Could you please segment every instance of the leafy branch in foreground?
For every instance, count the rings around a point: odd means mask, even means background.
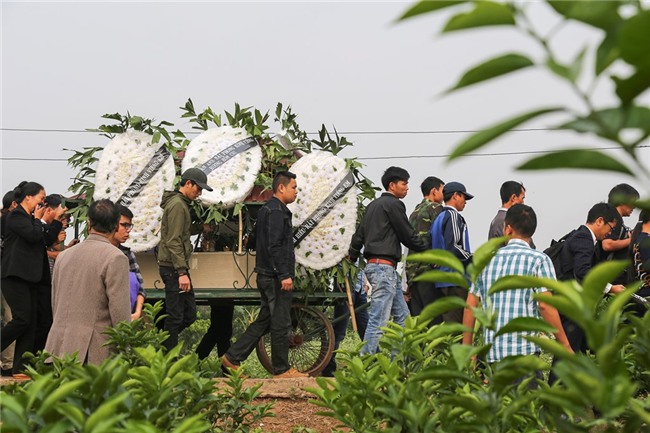
[[[562,113],[568,119],[553,127],[559,130],[569,130],[599,138],[613,143],[627,155],[632,165],[628,166],[617,158],[601,151],[574,148],[552,151],[545,155],[532,158],[519,166],[520,170],[577,169],[592,169],[620,173],[635,177],[643,184],[650,184],[650,168],[641,160],[639,150],[646,146],[650,133],[650,109],[639,101],[650,87],[650,52],[645,41],[650,40],[650,13],[646,2],[612,1],[593,2],[547,0],[546,5],[560,17],[557,24],[545,33],[541,31],[532,8],[540,5],[522,1],[495,2],[491,1],[436,1],[423,0],[412,5],[399,19],[404,20],[425,14],[438,13],[444,9],[454,9],[454,13],[441,30],[443,34],[464,32],[478,28],[511,27],[540,48],[543,54],[537,58],[522,52],[508,52],[483,61],[467,70],[447,93],[453,92],[519,71],[535,67],[544,70],[563,81],[579,98],[583,105],[579,113],[567,106],[539,109],[500,122],[468,137],[459,144],[451,155],[450,160],[460,157],[485,146],[520,124],[553,113]],[[585,40],[570,61],[563,61],[554,48],[559,33],[569,25],[576,22],[589,27],[601,36],[600,42],[594,45]],[[595,102],[594,91],[606,86],[614,90],[611,97],[619,102],[612,105],[600,106]],[[630,71],[627,75],[618,71]]]

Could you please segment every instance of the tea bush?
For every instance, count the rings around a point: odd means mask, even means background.
[[[556,295],[542,299],[583,327],[590,350],[587,354],[570,354],[558,343],[546,337],[527,337],[547,352],[561,359],[553,368],[561,382],[551,387],[535,378],[539,371],[549,370],[549,364],[541,358],[533,356],[507,358],[488,366],[476,365],[473,359],[487,353],[488,345],[465,346],[458,343],[462,325],[443,324],[428,329],[430,319],[450,309],[465,305],[462,299],[446,298],[427,307],[421,316],[408,319],[404,328],[389,323],[380,344],[381,353],[359,357],[358,350],[340,352],[348,367],[336,373],[336,382],[319,379],[315,394],[321,399],[317,404],[327,409],[324,414],[335,418],[355,432],[517,432],[540,431],[588,432],[595,427],[612,432],[648,432],[650,424],[650,402],[642,391],[648,376],[648,362],[650,312],[642,318],[624,318],[622,312],[636,287],[632,286],[598,309],[605,284],[626,266],[626,262],[609,262],[597,266],[589,273],[582,286],[574,281],[565,282],[529,277],[503,277],[492,286],[493,292],[521,287],[549,287]],[[481,246],[469,271],[473,280],[490,258],[488,250]],[[524,330],[537,331],[543,327],[533,319],[510,324],[501,333]],[[418,257],[433,263],[449,263],[450,258],[442,251],[430,251]],[[480,309],[474,309],[477,320],[483,327],[494,328],[494,317]]]
[[[82,365],[75,356],[52,358],[46,352],[32,358],[27,373],[32,377],[31,381],[6,387],[0,392],[2,425],[2,432],[86,432],[90,433],[113,432],[176,432],[180,433],[221,432],[237,432],[248,433],[252,424],[271,414],[271,404],[255,405],[253,400],[259,395],[257,387],[243,389],[241,372],[234,372],[225,382],[226,387],[215,391],[215,384],[211,379],[220,368],[219,362],[208,360],[200,363],[196,354],[181,355],[181,345],[166,354],[160,346],[166,335],[156,328],[153,319],[161,306],[145,306],[145,319],[119,325],[109,332],[111,344],[123,351],[120,355],[106,360],[100,365]],[[146,347],[137,346],[138,341],[149,343]]]

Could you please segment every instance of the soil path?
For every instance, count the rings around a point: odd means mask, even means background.
[[[306,378],[304,379],[246,379],[243,385],[247,387],[262,384],[259,390],[260,396],[255,402],[262,404],[269,402],[273,403],[272,412],[276,415],[263,420],[251,427],[259,428],[266,433],[313,433],[330,433],[340,427],[340,423],[336,419],[316,414],[324,409],[312,403],[315,396],[306,389],[318,387],[314,378]],[[215,379],[218,387],[223,379]],[[341,431],[350,431],[341,427]]]

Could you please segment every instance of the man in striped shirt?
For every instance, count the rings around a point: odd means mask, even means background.
[[[504,233],[511,238],[505,247],[500,248],[473,285],[467,298],[467,306],[464,312],[463,325],[469,329],[474,330],[475,318],[471,307],[477,307],[481,302],[483,308],[497,313],[496,330],[485,329],[485,344],[492,344],[487,356],[487,362],[492,363],[509,356],[529,355],[539,353],[539,347],[523,338],[533,332],[513,332],[495,337],[495,334],[511,320],[520,317],[541,317],[556,329],[555,336],[558,342],[572,352],[558,313],[554,307],[534,299],[532,295],[539,293],[548,296],[552,295],[545,287],[515,289],[503,291],[488,295],[491,285],[502,277],[511,275],[522,276],[531,276],[556,279],[553,264],[547,255],[530,247],[529,242],[536,229],[537,222],[534,210],[529,206],[517,203],[506,211]],[[469,345],[473,343],[473,331],[465,331],[463,337],[463,343]]]

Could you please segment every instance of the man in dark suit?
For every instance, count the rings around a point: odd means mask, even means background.
[[[618,213],[615,207],[607,203],[598,203],[591,208],[587,217],[587,222],[576,230],[567,238],[562,254],[562,261],[561,271],[557,276],[558,280],[575,280],[581,283],[597,261],[596,246],[597,242],[604,240],[616,226]],[[584,330],[571,320],[563,315],[561,315],[562,324],[570,344],[575,353],[586,352],[587,348]],[[603,293],[618,293],[626,288],[622,285],[613,285],[608,283]],[[550,384],[554,383],[557,379],[552,371],[548,379]],[[556,359],[552,361],[555,365]]]

